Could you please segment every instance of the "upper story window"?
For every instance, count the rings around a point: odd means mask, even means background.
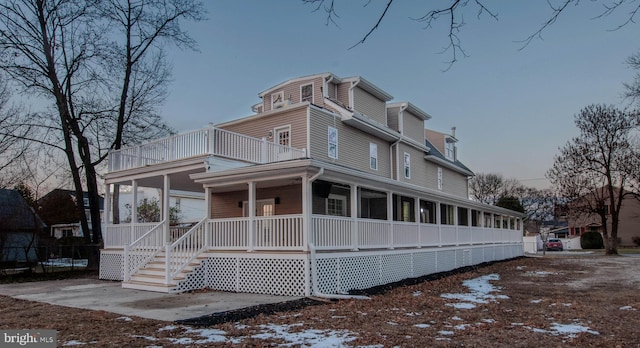
[[[313,101],[313,84],[305,84],[307,85],[302,85],[300,88],[301,102],[308,102],[312,103]]]
[[[455,143],[448,140],[445,140],[445,157],[450,160],[453,161],[455,161]]]
[[[404,155],[404,177],[408,179],[410,179],[410,154],[405,152]]]
[[[335,159],[339,158],[338,157],[338,140],[337,129],[333,127],[329,126],[328,127],[328,157]]]
[[[437,184],[438,190],[442,190],[443,188],[443,175],[442,168],[438,167],[437,170]]]
[[[374,143],[370,143],[370,168],[374,170],[378,170],[378,157],[377,144]]]
[[[271,94],[271,109],[274,109],[280,107],[284,101],[284,91],[282,91],[275,93]]]

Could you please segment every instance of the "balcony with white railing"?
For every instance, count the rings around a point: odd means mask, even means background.
[[[202,156],[213,155],[224,158],[256,164],[269,163],[306,157],[306,151],[270,142],[264,138],[260,139],[214,127],[208,127],[203,129],[178,134],[137,145],[109,152],[109,171],[113,172]]]

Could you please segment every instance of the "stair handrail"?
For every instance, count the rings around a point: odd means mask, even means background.
[[[164,220],[131,243],[124,246],[124,280],[125,282],[130,280],[132,274],[136,273],[145,265],[155,257],[162,249],[162,235],[166,221]],[[132,252],[140,252],[143,257],[133,257]]]
[[[165,249],[166,263],[165,267],[166,271],[166,284],[170,284],[177,275],[192,261],[203,251],[206,249],[208,243],[207,232],[207,224],[208,218],[205,217],[183,235],[170,245],[166,245]]]

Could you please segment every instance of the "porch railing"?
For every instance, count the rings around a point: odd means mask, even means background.
[[[520,230],[451,225],[442,225],[367,219],[357,219],[319,215],[313,215],[312,220],[312,240],[317,250],[373,249],[378,248],[413,247],[432,247],[456,245],[466,245],[496,243],[510,243],[522,241],[522,235]],[[353,228],[357,223],[357,230]]]
[[[204,219],[195,225],[170,245],[166,245],[165,249],[166,271],[166,276],[165,278],[166,284],[170,284],[174,278],[176,276],[203,251],[205,250],[208,243],[206,236],[207,224],[207,219]]]
[[[304,249],[303,233],[303,219],[301,214],[294,215],[281,215],[265,217],[256,217],[253,221],[253,229],[249,218],[233,218],[208,220],[209,227],[208,230],[210,243],[209,247],[213,249],[240,250],[300,250]]]
[[[162,249],[163,241],[163,237],[166,221],[162,221],[150,230],[134,241],[130,245],[125,243],[124,250],[124,280],[126,281],[130,280],[131,275],[137,273],[141,268],[155,257]]]
[[[306,157],[306,151],[270,142],[264,138],[260,139],[229,131],[212,127],[179,134],[145,143],[109,152],[109,171],[118,171],[198,156],[213,155],[256,164],[276,162]]]
[[[106,224],[104,234],[104,248],[122,248],[126,245],[136,240],[146,233],[158,224],[157,222],[153,223],[142,223],[110,224]]]

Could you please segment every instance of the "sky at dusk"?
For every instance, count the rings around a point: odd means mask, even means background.
[[[624,8],[605,18],[596,18],[604,9],[600,1],[584,1],[567,9],[554,24],[523,49],[521,41],[538,29],[552,15],[546,1],[486,1],[485,5],[498,16],[498,21],[485,14],[477,17],[478,8],[471,2],[462,12],[465,24],[458,35],[468,57],[458,56],[458,61],[446,72],[452,51],[441,53],[447,44],[448,18],[425,30],[424,24],[411,19],[422,16],[430,9],[429,4],[448,4],[448,2],[397,1],[392,4],[386,18],[365,43],[352,48],[375,23],[388,1],[336,1],[337,25],[325,25],[326,13],[300,1],[226,1],[206,1],[209,20],[183,26],[198,42],[199,52],[168,49],[173,66],[173,78],[169,96],[160,113],[176,131],[184,131],[251,115],[251,106],[259,102],[258,93],[290,78],[332,71],[339,77],[361,76],[395,97],[393,101],[410,101],[433,117],[425,124],[428,128],[448,133],[455,125],[460,160],[477,173],[495,172],[518,179],[527,186],[545,187],[549,184],[543,178],[560,146],[576,134],[572,118],[585,106],[595,103],[613,104],[623,107],[629,105],[620,97],[624,91],[622,83],[632,81],[634,73],[625,63],[626,58],[640,49],[639,26],[633,23],[613,31],[627,19],[628,9]]]

